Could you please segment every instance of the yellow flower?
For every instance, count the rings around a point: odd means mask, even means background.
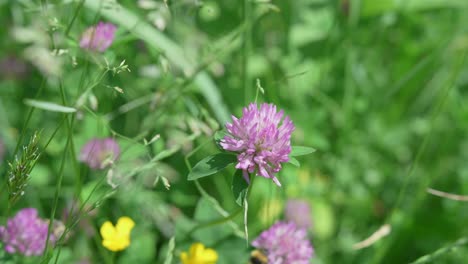
[[[190,248],[189,253],[183,252],[181,253],[180,257],[183,264],[216,264],[218,257],[216,251],[210,248],[205,248],[204,244],[198,243],[194,243]]]
[[[110,221],[106,221],[100,228],[100,232],[103,239],[102,243],[104,247],[112,251],[120,251],[126,249],[130,244],[130,233],[133,228],[135,224],[131,218],[127,217],[120,217],[117,222],[115,227]]]

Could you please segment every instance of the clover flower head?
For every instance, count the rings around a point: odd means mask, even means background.
[[[103,238],[102,243],[103,246],[111,251],[120,251],[126,249],[130,244],[130,235],[131,231],[135,225],[134,221],[128,217],[120,217],[117,222],[115,226],[109,221],[107,221],[101,226],[100,231],[102,238]]]
[[[242,170],[245,179],[249,181],[248,174],[256,172],[260,176],[272,179],[279,187],[281,185],[275,174],[280,171],[282,167],[281,163],[289,161],[289,155],[291,151],[291,146],[290,142],[291,134],[295,128],[292,122],[288,116],[283,118],[284,114],[283,110],[277,111],[277,107],[272,104],[262,104],[259,109],[255,103],[251,103],[249,106],[243,109],[243,115],[240,119],[232,115],[232,123],[225,124],[228,133],[220,142],[221,147],[225,150],[238,153],[236,168]]]
[[[188,253],[186,252],[182,252],[180,256],[180,258],[182,262],[182,264],[214,264],[218,261],[218,256],[216,251],[210,248],[206,248],[203,244],[199,243],[195,243],[191,245],[191,246]]]
[[[4,243],[5,251],[12,254],[17,253],[27,256],[35,256],[42,255],[45,248],[48,231],[48,221],[38,217],[38,211],[34,208],[26,208],[21,210],[12,218],[8,220],[6,226],[0,226],[0,240]],[[54,244],[57,238],[54,234],[49,234],[49,243]]]
[[[95,138],[87,142],[81,150],[79,160],[87,164],[90,168],[95,169],[103,169],[112,164],[116,160],[117,160],[120,154],[120,147],[114,139],[110,138],[99,139]]]
[[[290,221],[295,223],[299,228],[303,228],[308,229],[311,227],[311,216],[310,207],[307,201],[298,199],[289,199],[287,202],[285,210],[285,216],[287,221]]]
[[[116,26],[110,23],[99,22],[96,26],[92,26],[85,30],[81,38],[80,43],[81,48],[90,50],[95,51],[104,52],[112,43],[114,39],[117,28]]]
[[[255,239],[252,243],[253,246],[265,253],[268,259],[268,264],[309,264],[313,253],[313,249],[307,237],[307,230],[299,228],[292,222],[277,222],[267,230],[261,233],[259,237]]]

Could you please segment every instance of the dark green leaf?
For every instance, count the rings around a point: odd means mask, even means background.
[[[212,155],[205,158],[196,164],[193,169],[188,176],[188,180],[193,180],[208,176],[216,173],[220,171],[229,165],[237,161],[237,157],[234,155],[226,153],[217,153],[219,154]]]
[[[248,185],[246,181],[243,176],[242,170],[236,170],[236,171],[233,177],[232,186],[231,188],[235,199],[237,204],[241,206],[243,206],[244,199],[247,193]]]
[[[292,150],[290,154],[290,157],[306,155],[312,153],[316,151],[314,148],[301,146],[292,146]]]
[[[224,130],[218,130],[220,131],[216,131],[213,137],[215,142],[219,149],[223,150],[223,149],[220,144],[220,140],[224,138],[227,134],[228,133]]]
[[[294,157],[290,157],[289,161],[287,162],[297,167],[300,167],[300,165],[299,161],[295,158]]]

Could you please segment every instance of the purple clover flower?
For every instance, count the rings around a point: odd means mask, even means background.
[[[310,215],[310,207],[307,201],[298,199],[289,199],[287,202],[286,206],[285,211],[286,220],[289,221],[293,222],[300,228],[310,229],[312,223]]]
[[[5,146],[1,138],[0,141],[0,164],[2,163],[5,152]]]
[[[104,52],[112,43],[114,39],[117,28],[114,24],[108,23],[99,22],[96,26],[90,27],[84,31],[80,41],[80,47],[84,49],[95,51]]]
[[[114,139],[110,138],[99,139],[95,138],[87,142],[81,150],[79,160],[87,164],[90,168],[95,169],[103,169],[112,164],[116,160],[117,160],[120,154],[120,147]]]
[[[238,153],[236,168],[243,170],[244,178],[249,182],[249,173],[253,173],[256,171],[257,175],[272,179],[279,187],[281,185],[275,174],[281,170],[281,163],[289,161],[289,154],[291,150],[290,140],[291,134],[295,128],[292,122],[288,116],[283,118],[284,114],[283,110],[277,111],[276,105],[263,103],[258,110],[256,103],[251,103],[248,107],[243,109],[243,116],[239,119],[232,115],[233,123],[226,123],[226,128],[229,135],[225,136],[220,142],[221,147],[226,150]]]
[[[0,226],[0,240],[4,243],[5,249],[8,253],[19,253],[26,256],[42,255],[45,248],[49,224],[47,220],[44,220],[38,217],[38,211],[34,208],[26,208],[21,210],[12,218],[8,220],[6,226]],[[55,234],[50,234],[49,241],[52,245],[56,240]]]
[[[310,242],[307,238],[307,232],[305,229],[299,228],[292,222],[277,222],[267,230],[262,232],[259,237],[252,242],[253,246],[263,251],[267,257],[269,264],[309,264],[313,254],[313,249]]]

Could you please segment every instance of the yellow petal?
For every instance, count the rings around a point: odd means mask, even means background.
[[[180,256],[180,258],[182,262],[182,264],[190,264],[187,253],[186,252],[182,252]]]
[[[109,239],[113,239],[116,235],[116,230],[110,221],[106,221],[101,227],[100,229],[100,233],[104,240]]]
[[[118,245],[116,244],[114,240],[103,240],[102,243],[102,245],[106,248],[111,251],[118,251],[120,250]]]
[[[129,236],[131,231],[135,225],[134,221],[131,218],[127,217],[120,217],[116,225],[116,229],[119,235]]]
[[[204,249],[205,248],[203,244],[199,243],[195,243],[190,247],[189,254],[191,259],[198,259],[200,255],[201,256]]]
[[[216,251],[212,249],[208,248],[203,252],[202,258],[203,262],[207,264],[215,264],[218,259],[218,255]]]
[[[126,249],[130,244],[130,240],[127,238],[116,237],[115,239],[111,240],[104,240],[102,241],[102,245],[106,248],[112,251],[120,251]]]

